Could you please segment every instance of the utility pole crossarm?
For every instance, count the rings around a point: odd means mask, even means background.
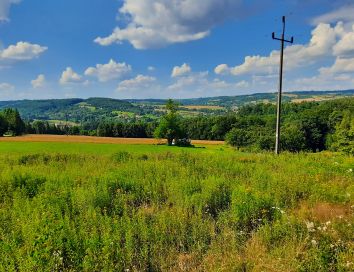
[[[272,38],[273,40],[277,40],[281,42],[280,64],[279,77],[279,88],[278,93],[277,110],[277,114],[276,133],[275,154],[279,154],[280,142],[280,136],[281,108],[282,96],[283,76],[283,70],[284,50],[284,44],[287,43],[291,43],[291,45],[294,41],[294,39],[292,36],[290,40],[285,39],[285,31],[286,21],[285,16],[282,17],[283,29],[281,38],[276,37],[274,31],[272,34]]]
[[[275,33],[273,31],[272,36],[272,38],[275,40],[283,41],[289,43],[293,44],[292,43],[294,42],[294,38],[293,37],[289,40],[279,38],[275,37]]]

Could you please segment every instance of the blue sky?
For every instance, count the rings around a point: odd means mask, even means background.
[[[354,0],[249,0],[59,0],[48,1],[38,0],[0,0],[0,100],[82,97],[145,98],[183,98],[246,94],[258,92],[274,92],[277,88],[279,56],[279,43],[271,39],[271,32],[281,33],[281,15],[287,16],[287,37],[294,36],[295,45],[288,45],[285,51],[285,90],[326,90],[354,88]]]

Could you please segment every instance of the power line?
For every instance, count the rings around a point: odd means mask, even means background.
[[[295,38],[291,37],[291,40],[286,40],[285,37],[285,32],[286,20],[285,16],[282,17],[283,29],[281,38],[279,38],[275,37],[275,33],[273,31],[272,35],[272,39],[277,40],[281,42],[280,66],[279,77],[279,88],[278,93],[277,110],[277,114],[276,133],[275,154],[279,154],[280,141],[281,111],[282,96],[283,78],[283,71],[284,51],[284,44],[287,43],[291,43],[291,45],[294,41],[294,39]]]

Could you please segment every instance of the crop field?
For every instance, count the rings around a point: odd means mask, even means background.
[[[38,135],[34,134],[32,135],[28,135],[17,137],[0,137],[0,143],[5,142],[53,142],[76,143],[92,143],[115,144],[147,144],[149,145],[164,144],[167,142],[162,139],[140,138],[128,138],[106,137],[84,136],[77,136],[55,135]],[[197,140],[193,140],[191,144],[198,145],[224,145],[224,141],[217,141]]]
[[[0,143],[0,271],[353,271],[354,249],[353,237],[354,185],[354,158],[336,153],[296,154],[284,153],[278,157],[268,153],[259,154],[241,153],[223,145],[199,145],[195,148],[182,148],[131,142],[125,144],[51,141],[10,141],[4,138]]]
[[[221,106],[209,105],[188,105],[184,106],[181,107],[194,110],[206,109],[213,110],[225,110],[225,108]]]

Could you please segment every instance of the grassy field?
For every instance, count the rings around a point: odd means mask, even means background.
[[[354,250],[353,237],[354,158],[332,153],[308,154],[283,154],[277,157],[271,154],[256,154],[240,153],[222,145],[207,145],[203,148],[181,148],[142,144],[138,145],[130,144],[43,142],[0,142],[0,271],[353,271]]]

